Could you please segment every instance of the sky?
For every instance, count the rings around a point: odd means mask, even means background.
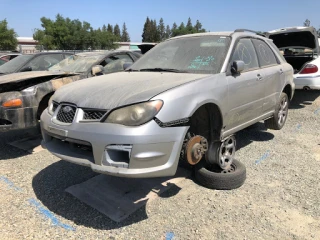
[[[13,28],[20,37],[32,37],[35,28],[41,28],[40,17],[46,17],[52,19],[59,13],[65,18],[76,19],[89,22],[93,28],[97,28],[109,23],[113,25],[118,24],[120,28],[125,21],[132,42],[140,42],[144,23],[147,16],[152,19],[159,21],[162,16],[164,23],[171,26],[175,21],[179,26],[181,22],[186,23],[189,16],[194,24],[198,19],[207,31],[232,31],[238,28],[242,28],[260,31],[267,31],[280,28],[294,26],[301,26],[306,19],[310,19],[312,27],[320,28],[320,0],[306,0],[302,1],[292,0],[241,0],[227,0],[223,1],[209,0],[199,0],[195,1],[189,0],[130,0],[132,1],[124,0],[105,1],[97,0],[53,0],[49,1],[45,0],[0,0],[0,20],[7,19],[10,28]]]

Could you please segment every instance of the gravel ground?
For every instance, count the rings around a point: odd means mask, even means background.
[[[318,181],[320,173],[320,92],[297,92],[289,112],[289,117],[283,131],[267,131],[262,123],[257,124],[252,128],[242,131],[237,135],[238,147],[237,158],[247,165],[247,180],[241,188],[230,191],[217,191],[207,189],[196,184],[192,178],[184,180],[136,212],[123,222],[117,224],[64,191],[69,186],[80,183],[96,175],[90,169],[65,162],[51,155],[45,150],[35,154],[28,154],[6,144],[6,142],[28,135],[28,131],[0,135],[0,239],[151,239],[320,239],[320,185]]]

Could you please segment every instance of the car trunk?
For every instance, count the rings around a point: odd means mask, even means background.
[[[319,45],[316,30],[312,27],[299,27],[295,28],[286,28],[272,31],[268,33],[269,38],[273,40],[274,44],[281,50],[283,51],[283,55],[286,60],[293,68],[296,73],[300,71],[304,66],[307,63],[313,60],[318,57],[319,51]]]

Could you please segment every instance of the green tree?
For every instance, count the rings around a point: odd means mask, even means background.
[[[8,28],[8,23],[6,19],[5,19],[1,21],[0,22],[0,50],[16,50],[17,46],[17,36],[16,32],[12,29]]]
[[[167,39],[171,37],[171,30],[169,25],[166,26],[165,35],[165,39]]]
[[[308,27],[309,27],[311,22],[310,21],[309,19],[306,19],[303,24],[303,26]]]
[[[118,24],[117,23],[114,27],[114,29],[113,34],[120,40],[121,39],[121,35],[120,28]]]
[[[147,18],[144,25],[143,29],[142,38],[142,42],[150,42],[151,36],[151,22],[148,16]]]
[[[159,24],[157,28],[158,33],[159,37],[159,41],[162,41],[166,39],[166,31],[163,19],[164,18],[160,18]]]
[[[113,26],[110,24],[108,24],[107,29],[108,32],[113,33]]]
[[[199,20],[197,20],[195,25],[194,28],[196,33],[202,32],[206,32],[205,31],[202,27],[202,25]]]
[[[86,22],[80,22],[78,19],[72,20],[69,18],[65,18],[61,15],[59,13],[54,21],[48,18],[42,17],[41,22],[42,29],[35,29],[33,36],[45,49],[49,50],[53,49],[66,50],[83,50],[92,49],[90,50],[99,49],[111,49],[115,48],[114,42],[118,40],[113,33],[107,32],[107,29],[105,25],[103,25],[102,30],[100,28],[96,29],[93,28],[90,23]]]
[[[191,33],[195,32],[194,31],[194,30],[191,19],[189,16],[185,29],[186,27],[186,32]]]
[[[125,23],[123,23],[121,38],[121,41],[124,42],[130,42],[130,38],[128,32],[127,33],[127,28]]]

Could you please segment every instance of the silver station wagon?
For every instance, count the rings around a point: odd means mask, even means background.
[[[245,168],[240,161],[235,159],[236,144],[234,133],[260,121],[265,121],[266,127],[279,130],[284,126],[288,112],[288,105],[294,94],[293,69],[283,58],[271,40],[254,32],[239,29],[233,32],[214,32],[188,35],[172,38],[157,45],[124,72],[117,73],[91,78],[64,86],[57,91],[50,100],[49,107],[41,116],[41,123],[43,138],[43,146],[59,158],[73,163],[91,167],[93,171],[115,176],[139,178],[169,176],[175,175],[179,160],[196,167],[196,177],[202,184],[212,188],[229,189],[241,186],[245,179]]]

